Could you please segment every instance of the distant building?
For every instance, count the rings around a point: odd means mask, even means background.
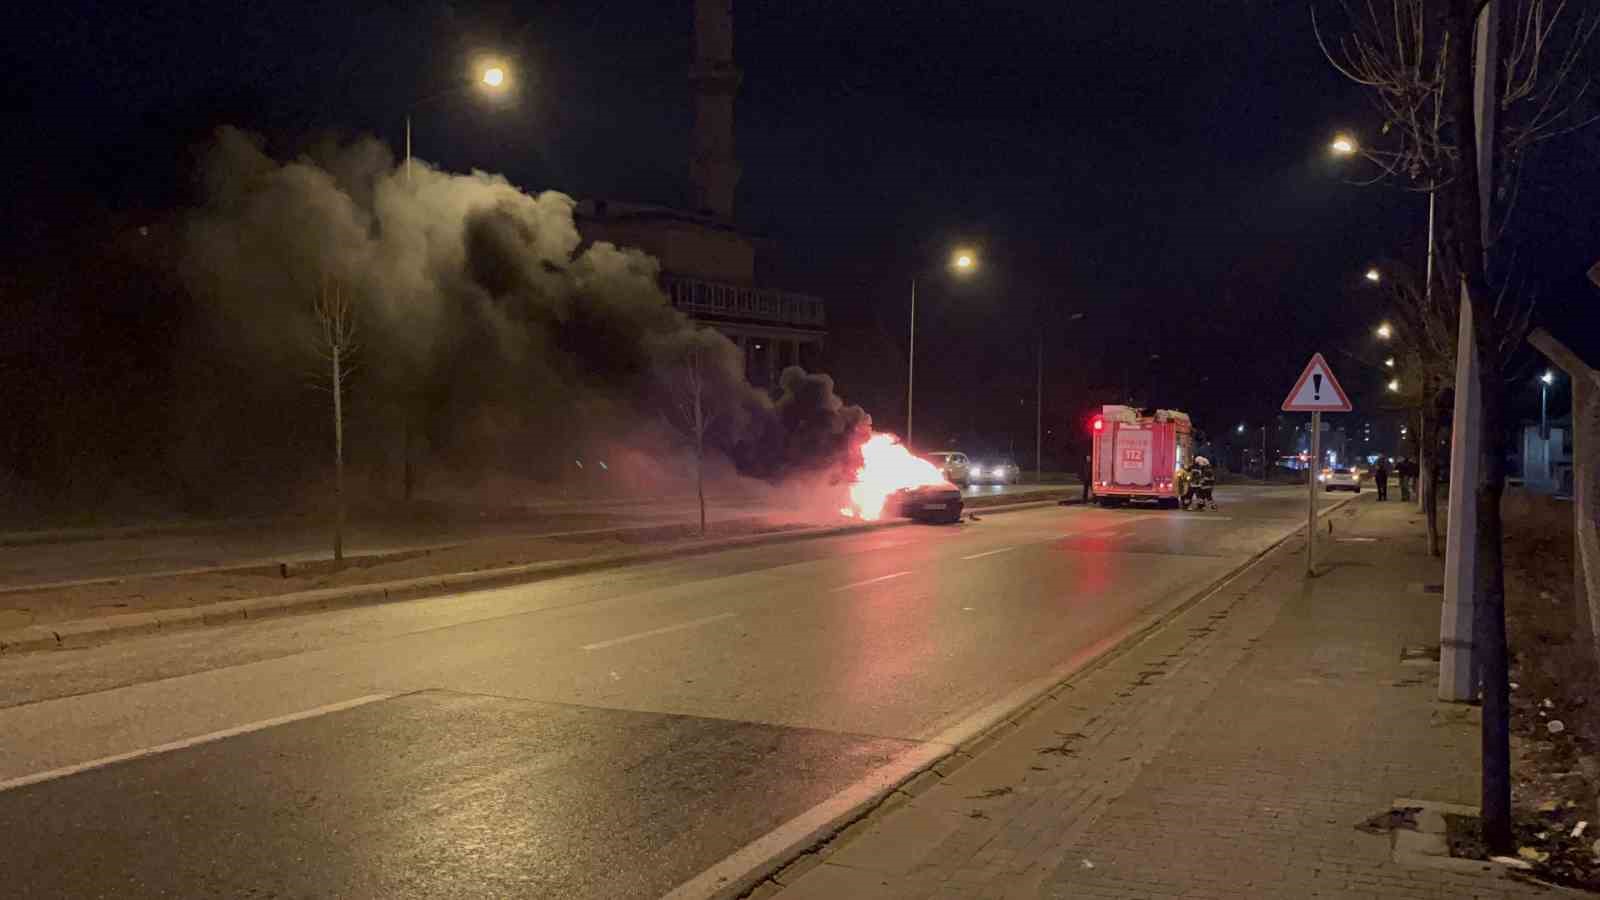
[[[826,313],[823,299],[778,288],[763,278],[762,254],[770,257],[776,248],[770,241],[740,229],[734,220],[734,199],[740,172],[733,141],[733,106],[742,75],[733,60],[731,0],[695,0],[696,59],[689,76],[696,92],[695,154],[691,164],[694,210],[685,210],[656,205],[593,200],[580,202],[576,211],[577,223],[585,241],[601,240],[642,249],[661,261],[663,289],[677,309],[727,335],[744,353],[747,378],[755,385],[772,387],[783,368],[792,364],[814,369],[826,335]]]

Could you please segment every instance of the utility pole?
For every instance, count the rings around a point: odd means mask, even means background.
[[[1478,667],[1475,657],[1474,630],[1477,586],[1477,488],[1482,472],[1481,410],[1482,402],[1478,380],[1478,357],[1471,297],[1463,283],[1458,326],[1458,344],[1452,436],[1445,575],[1445,597],[1441,614],[1439,700],[1469,702],[1477,697]],[[1490,214],[1498,34],[1497,2],[1488,0],[1476,21],[1475,104],[1482,234],[1485,248],[1490,240]],[[1462,265],[1481,265],[1479,260],[1463,260]]]
[[[1306,554],[1306,571],[1308,576],[1315,576],[1315,546],[1318,509],[1318,481],[1316,475],[1321,465],[1320,435],[1321,429],[1321,412],[1313,412],[1311,424],[1310,453],[1310,463],[1306,471],[1308,488],[1308,524]]]
[[[1041,330],[1038,340],[1036,384],[1036,484],[1042,484],[1042,373],[1043,335]]]
[[[907,413],[905,447],[910,451],[913,440],[913,405],[915,346],[916,300],[916,279],[914,276],[911,280],[910,301],[910,325],[908,358]]]

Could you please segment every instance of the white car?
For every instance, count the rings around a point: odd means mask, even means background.
[[[1361,471],[1352,467],[1332,467],[1324,468],[1318,478],[1319,482],[1323,485],[1325,492],[1331,492],[1335,490],[1348,490],[1359,494],[1361,490]]]

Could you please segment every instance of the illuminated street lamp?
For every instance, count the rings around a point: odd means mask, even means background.
[[[1393,335],[1393,329],[1389,322],[1383,322],[1376,328],[1375,333],[1377,337],[1383,340],[1389,340]]]
[[[1399,379],[1393,379],[1387,383],[1387,390],[1392,393],[1396,393],[1400,391],[1401,385]]]
[[[509,76],[505,66],[499,63],[489,63],[482,66],[474,80],[460,84],[424,98],[413,103],[412,108],[419,107],[431,101],[454,95],[475,87],[494,93],[500,93],[508,88]],[[405,117],[405,179],[410,184],[412,163],[411,116],[409,110]]]
[[[1541,409],[1540,432],[1541,439],[1549,439],[1549,429],[1547,411],[1548,392],[1555,379],[1554,371],[1548,370],[1539,377],[1541,384]]]
[[[1335,136],[1334,140],[1330,144],[1330,150],[1335,154],[1341,156],[1347,156],[1354,155],[1359,149],[1358,145],[1354,138],[1346,134],[1341,133]]]
[[[1381,273],[1377,268],[1374,267],[1369,269],[1365,272],[1364,276],[1367,281],[1374,283],[1381,281]]]
[[[1391,369],[1396,366],[1396,361],[1394,357],[1387,357],[1384,362],[1384,366]]]
[[[912,445],[913,433],[916,302],[917,279],[914,275],[911,280],[910,301],[907,400],[907,419],[904,445],[909,449]],[[975,251],[968,248],[958,248],[952,255],[949,262],[949,270],[961,275],[969,275],[977,269],[977,256]]]

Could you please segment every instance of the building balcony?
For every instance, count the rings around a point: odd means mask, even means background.
[[[674,307],[691,317],[719,321],[758,323],[819,332],[826,327],[825,304],[822,298],[773,289],[745,287],[684,276],[663,274],[662,285]]]

